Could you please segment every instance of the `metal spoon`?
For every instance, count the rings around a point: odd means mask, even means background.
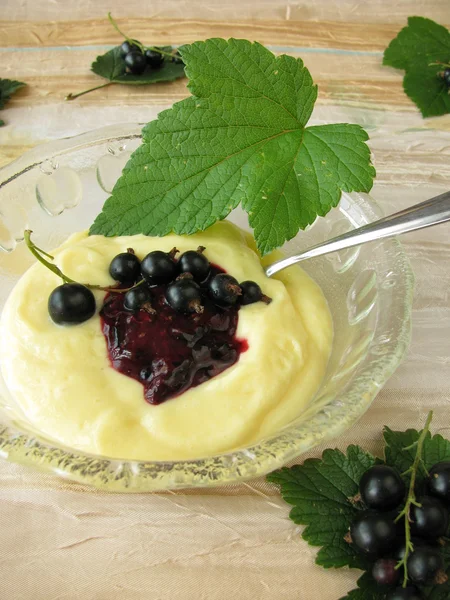
[[[412,231],[436,225],[450,220],[450,190],[427,201],[421,203],[374,222],[361,227],[317,245],[300,254],[280,260],[266,267],[265,272],[268,277],[298,262],[376,240],[395,236]]]

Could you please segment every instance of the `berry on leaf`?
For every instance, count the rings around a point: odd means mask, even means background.
[[[124,253],[121,253],[114,257],[109,268],[109,273],[114,280],[125,284],[133,283],[140,277],[140,261],[131,249]]]
[[[393,520],[386,515],[367,511],[358,515],[351,524],[350,529],[351,542],[360,552],[369,556],[381,556],[386,552],[391,550],[396,541],[397,535],[397,527]]]
[[[449,89],[450,87],[450,68],[447,68],[443,71],[442,76],[444,82]]]
[[[399,473],[394,469],[386,465],[375,465],[366,471],[360,480],[359,489],[362,500],[367,507],[375,510],[388,511],[398,506],[404,498],[406,487]]]
[[[423,600],[423,596],[415,587],[409,586],[405,588],[399,587],[394,590],[387,595],[386,600]]]
[[[428,490],[430,494],[442,500],[446,504],[450,507],[450,461],[435,464],[430,471],[428,482]]]
[[[136,42],[136,40],[132,40],[131,43],[127,40],[126,40],[121,44],[120,49],[120,53],[123,59],[126,55],[131,52],[141,52],[141,50],[137,43],[132,43],[133,41]]]
[[[401,574],[400,569],[396,569],[397,561],[393,559],[378,559],[374,564],[372,570],[372,575],[375,581],[380,585],[387,585],[391,586],[395,585],[399,582]]]
[[[209,284],[209,292],[212,299],[217,305],[230,306],[235,304],[242,293],[240,286],[235,278],[225,273],[220,273],[212,278]]]
[[[149,253],[143,260],[141,264],[141,272],[145,280],[151,285],[156,285],[170,282],[170,281],[174,280],[177,274],[178,266],[174,256],[179,252],[175,247],[168,253],[157,250]]]
[[[96,308],[96,304],[94,295],[90,289],[83,285],[78,283],[66,283],[59,286],[53,290],[49,297],[48,304],[48,310],[51,318],[56,324],[64,325],[79,324],[89,319],[94,315]]]
[[[161,67],[163,65],[164,61],[164,55],[157,51],[158,50],[146,49],[145,54],[146,60],[149,66],[153,69],[157,69]]]
[[[139,51],[140,52],[134,51],[130,51],[125,57],[124,61],[128,72],[135,75],[139,75],[143,73],[145,69],[147,64],[146,59],[143,54]]]
[[[430,547],[421,547],[414,550],[410,555],[407,562],[407,568],[408,576],[414,583],[426,585],[433,583],[444,565],[442,557],[438,549]]]
[[[424,496],[419,501],[420,506],[413,505],[411,508],[411,530],[414,535],[432,540],[436,539],[446,534],[449,523],[449,515],[448,511],[439,499],[428,496]]]
[[[173,63],[178,64],[183,64],[183,61],[179,52],[177,50],[173,55],[171,60],[172,60]]]

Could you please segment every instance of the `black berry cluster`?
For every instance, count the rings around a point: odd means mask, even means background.
[[[49,298],[48,307],[50,316],[55,323],[64,325],[81,323],[91,318],[95,312],[95,298],[91,289],[101,289],[114,293],[124,293],[124,309],[132,313],[142,310],[155,314],[152,304],[152,287],[165,285],[165,300],[174,311],[187,314],[204,312],[203,303],[206,297],[217,306],[225,308],[238,304],[245,305],[261,301],[267,304],[272,300],[264,294],[258,284],[252,281],[245,281],[240,284],[234,277],[225,273],[211,274],[211,266],[204,253],[205,247],[200,247],[195,251],[191,250],[183,253],[177,261],[178,250],[174,248],[169,252],[157,250],[149,253],[140,261],[131,248],[113,258],[109,267],[110,276],[121,286],[116,288],[103,288],[92,285],[84,285],[64,279],[66,283],[54,289]]]
[[[208,298],[217,305],[225,308],[237,303],[248,304],[260,301],[268,303],[270,299],[263,294],[259,286],[254,282],[244,282],[240,285],[234,277],[225,273],[220,273],[209,278],[211,266],[204,253],[205,247],[199,247],[196,251],[190,250],[184,253],[177,259],[178,250],[174,248],[170,252],[154,251],[145,256],[140,265],[140,276],[144,281],[138,286],[148,290],[150,294],[152,286],[166,284],[165,299],[173,310],[186,314],[203,312],[203,298],[206,290]],[[134,288],[125,293],[125,307],[129,295],[134,293]],[[249,285],[252,291],[249,295],[248,290]],[[128,284],[129,280],[119,282]]]
[[[140,75],[146,70],[147,66],[152,69],[158,69],[163,65],[165,58],[163,52],[160,48],[146,49],[138,42],[134,43],[127,40],[122,43],[120,48],[120,52],[126,66],[126,70],[130,73],[136,75]]]
[[[161,68],[166,60],[176,63],[182,63],[182,60],[178,52],[169,56],[170,53],[166,52],[163,48],[157,47],[151,47],[147,48],[136,40],[125,40],[120,47],[120,53],[125,63],[127,72],[136,75],[141,75],[148,68],[152,70],[156,70]]]
[[[444,583],[447,579],[439,540],[448,533],[450,501],[450,462],[437,463],[430,471],[423,495],[410,504],[409,515],[401,512],[407,499],[407,490],[401,475],[393,468],[383,464],[375,465],[365,472],[360,481],[358,501],[363,504],[364,508],[351,523],[349,532],[345,539],[349,543],[372,563],[371,573],[373,578],[385,591],[387,600],[420,600],[424,597],[421,590],[422,586]],[[405,518],[407,518],[408,536],[405,529]]]

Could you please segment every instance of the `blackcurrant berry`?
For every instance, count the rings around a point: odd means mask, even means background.
[[[235,278],[225,273],[220,273],[213,277],[209,283],[209,293],[214,302],[220,305],[234,305],[242,293],[240,286]]]
[[[409,578],[415,583],[424,585],[433,583],[434,580],[439,571],[443,568],[443,560],[439,551],[436,549],[429,547],[422,547],[414,550],[409,556],[407,562],[407,569]]]
[[[191,278],[181,278],[170,284],[168,286],[165,293],[165,297],[169,305],[178,312],[189,313],[195,312],[199,313],[203,312],[203,307],[201,304],[201,290],[198,284]]]
[[[450,88],[450,68],[446,68],[443,73],[443,79],[447,87]]]
[[[450,507],[450,462],[444,462],[438,463],[431,468],[428,483],[428,490],[430,494],[442,500],[446,504]]]
[[[139,75],[143,73],[146,67],[146,59],[141,52],[131,51],[126,55],[124,60],[128,72],[135,75]]]
[[[174,257],[178,251],[175,247],[168,253],[158,250],[150,252],[143,260],[141,264],[141,272],[143,276],[150,285],[155,285],[169,282],[176,278],[178,267],[177,263]]]
[[[132,252],[128,251],[128,252],[118,254],[111,262],[109,269],[109,272],[112,278],[116,281],[127,284],[135,282],[140,277],[140,262],[136,255]]]
[[[252,281],[245,281],[240,284],[242,295],[240,301],[242,305],[247,305],[255,303],[261,301],[268,304],[273,300],[265,295],[262,291],[260,287],[256,282]]]
[[[145,55],[148,65],[153,69],[157,69],[161,67],[163,65],[164,61],[164,55],[159,52],[155,50],[148,49],[145,51]]]
[[[399,582],[401,573],[400,574],[400,569],[396,569],[397,561],[393,559],[378,559],[374,564],[372,570],[372,575],[375,581],[380,585],[386,585],[391,586],[395,585]]]
[[[361,498],[366,506],[372,509],[383,511],[388,511],[398,506],[403,499],[406,491],[405,485],[399,473],[389,466],[383,465],[375,465],[366,471],[363,475],[360,481],[359,488]]]
[[[394,590],[387,595],[386,600],[423,600],[423,596],[415,587],[409,586],[405,588],[399,587]]]
[[[124,296],[124,307],[127,311],[134,312],[138,311],[142,308],[146,310],[151,313],[155,312],[151,307],[151,302],[152,298],[151,293],[147,286],[144,283],[127,291]]]
[[[173,63],[178,64],[183,64],[183,60],[182,60],[181,56],[178,51],[174,54],[173,53],[172,59],[171,59]]]
[[[206,279],[210,271],[210,263],[203,253],[205,249],[204,247],[200,246],[197,251],[187,251],[180,256],[179,263],[180,272],[185,273],[189,273],[193,276],[194,280],[200,283]]]
[[[76,283],[66,283],[59,286],[53,290],[49,297],[48,304],[48,310],[51,318],[55,323],[63,325],[79,324],[89,319],[94,315],[96,308],[96,304],[94,295],[90,289],[83,285]]]
[[[411,508],[411,529],[413,534],[421,537],[433,540],[446,534],[449,522],[449,515],[448,511],[439,499],[428,496],[419,499],[420,507],[413,505]]]
[[[371,556],[380,556],[392,549],[397,537],[397,528],[393,520],[384,514],[379,514],[371,512],[363,512],[355,518],[351,524],[350,529],[351,541],[361,553]]]
[[[133,52],[141,52],[141,50],[137,43],[131,43],[127,40],[121,44],[120,49],[120,53],[123,59],[128,53]],[[136,42],[136,40],[132,40],[132,42]]]
[[[245,281],[239,284],[242,291],[242,295],[240,299],[241,304],[246,305],[258,302],[261,300],[263,295],[260,286],[256,282],[250,281]]]

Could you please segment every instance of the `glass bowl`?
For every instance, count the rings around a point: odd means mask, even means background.
[[[398,366],[408,346],[413,288],[413,273],[401,247],[396,240],[384,240],[303,263],[303,267],[320,285],[329,303],[334,322],[335,338],[327,372],[320,389],[310,404],[295,420],[278,432],[254,445],[207,458],[164,462],[120,460],[89,454],[63,446],[35,431],[26,420],[18,415],[4,382],[0,379],[0,455],[6,459],[56,473],[64,477],[107,490],[137,492],[188,487],[210,487],[265,475],[318,444],[344,432],[366,411],[380,389]],[[131,153],[141,142],[141,124],[126,124],[109,127],[39,146],[0,171],[0,308],[21,275],[33,261],[23,244],[23,230],[29,226],[33,231],[35,243],[45,248],[56,247],[72,232],[88,228],[99,211]],[[364,194],[343,194],[340,205],[284,246],[283,251],[290,254],[381,217],[380,210],[370,197]],[[236,210],[229,219],[246,228],[245,214]]]

